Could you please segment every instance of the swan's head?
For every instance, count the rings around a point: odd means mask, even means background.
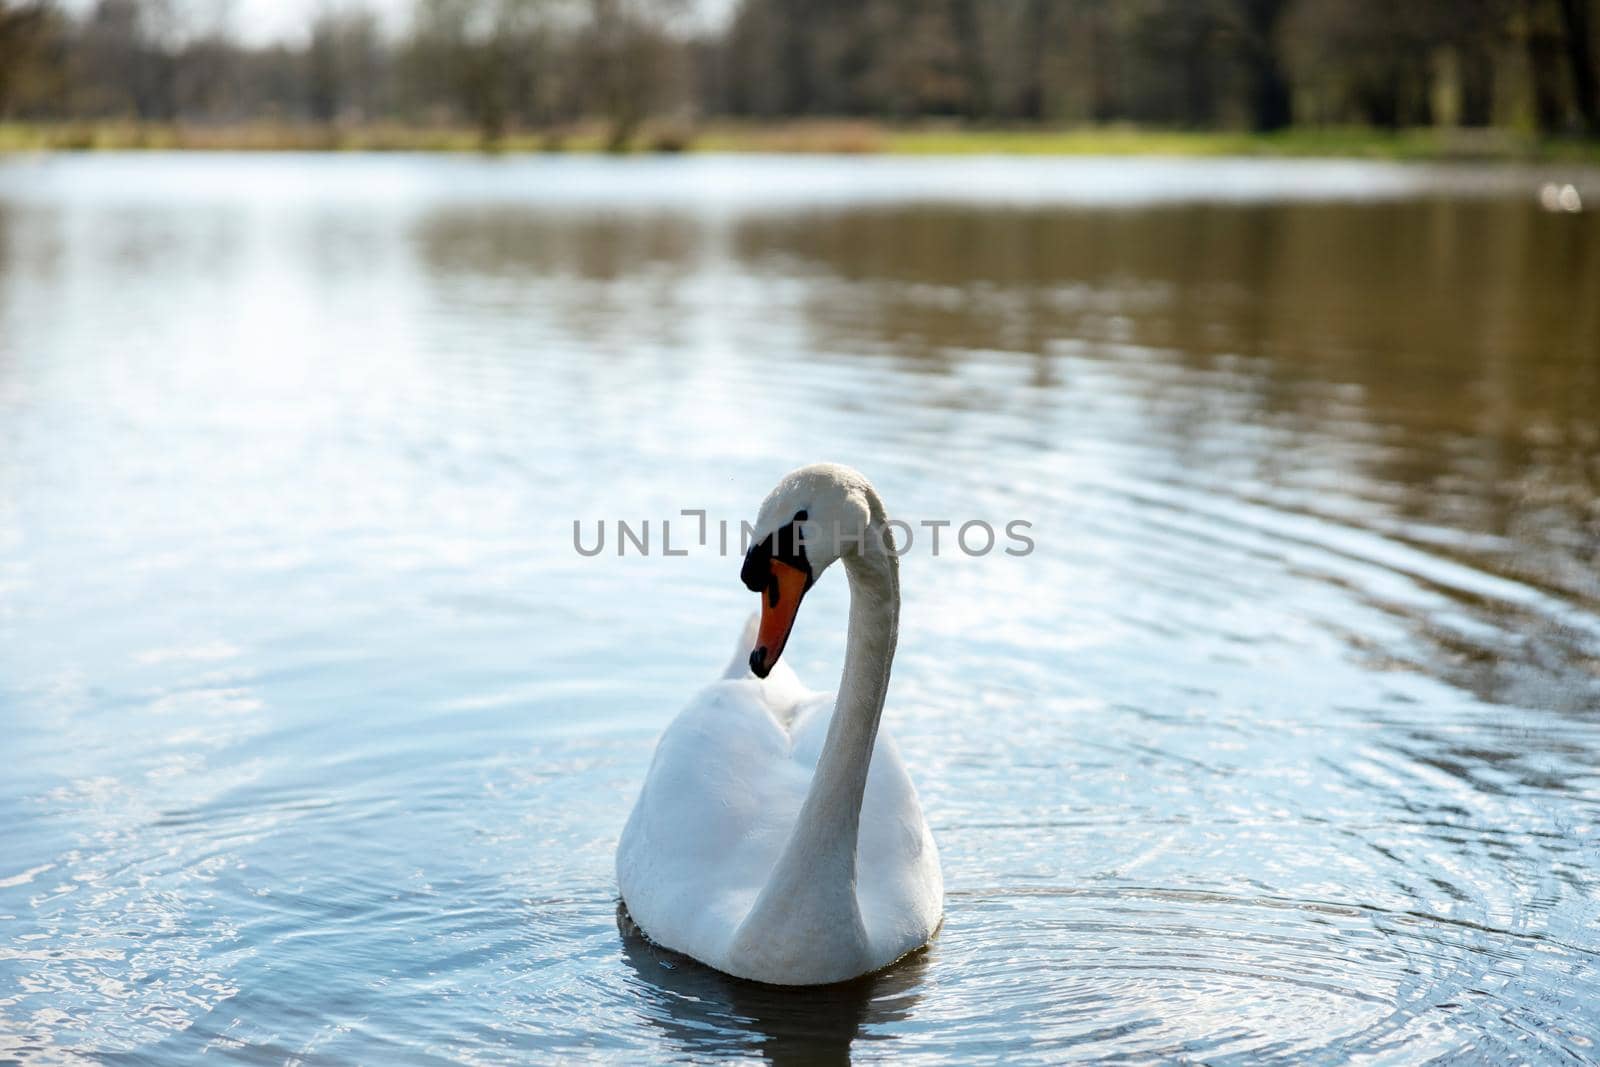
[[[762,503],[754,529],[754,537],[740,576],[749,590],[762,594],[760,623],[756,643],[749,659],[752,672],[764,679],[781,656],[795,621],[801,600],[826,568],[846,554],[859,555],[883,550],[883,514],[877,495],[865,477],[847,466],[823,463],[800,468],[787,474]]]

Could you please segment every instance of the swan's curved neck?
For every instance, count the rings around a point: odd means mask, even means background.
[[[798,820],[796,838],[813,824],[825,843],[840,850],[853,876],[859,815],[870,761],[885,700],[898,633],[899,593],[897,565],[894,555],[875,550],[843,557],[851,594],[846,656],[833,715],[809,793]]]
[[[768,945],[781,944],[786,931],[812,938],[841,938],[864,944],[865,933],[855,895],[857,842],[861,805],[887,689],[898,634],[899,588],[896,556],[869,540],[861,552],[842,556],[851,589],[846,657],[834,712],[809,792],[787,845],[740,931],[766,938]],[[882,536],[880,522],[867,530],[868,538]]]

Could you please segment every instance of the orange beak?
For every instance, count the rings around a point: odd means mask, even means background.
[[[766,678],[781,655],[793,627],[801,601],[808,587],[809,577],[804,570],[777,560],[770,560],[767,586],[764,592],[756,646],[750,656],[750,668],[757,677]]]

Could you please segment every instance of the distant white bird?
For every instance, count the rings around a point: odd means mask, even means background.
[[[1559,185],[1553,182],[1546,182],[1540,188],[1540,202],[1545,211],[1553,212],[1580,213],[1583,209],[1582,197],[1578,189],[1572,184]]]
[[[943,883],[937,851],[909,776],[891,740],[879,728],[898,632],[898,566],[880,497],[865,477],[848,467],[820,463],[787,474],[763,503],[741,578],[763,598],[758,627],[753,618],[724,677],[703,691],[667,728],[618,847],[617,872],[622,898],[633,919],[650,939],[729,974],[774,984],[803,985],[843,981],[884,967],[928,942],[941,920]],[[847,654],[837,697],[808,693],[786,664],[778,664],[804,594],[832,562],[842,559],[851,590]]]

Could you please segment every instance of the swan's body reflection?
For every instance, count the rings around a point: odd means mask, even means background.
[[[846,983],[807,987],[771,986],[732,978],[647,940],[619,901],[616,914],[624,957],[637,976],[641,1015],[684,1051],[698,1055],[758,1050],[773,1064],[849,1063],[852,1042],[859,1036],[871,1039],[864,1031],[907,1018],[917,1002],[934,948],[931,944],[882,971]]]

